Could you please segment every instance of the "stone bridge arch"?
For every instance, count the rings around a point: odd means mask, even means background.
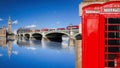
[[[65,35],[69,36],[69,34],[64,32],[49,32],[45,34],[46,38],[50,40],[51,41],[58,42],[62,42],[62,36]]]
[[[82,35],[79,33],[76,34],[72,37],[77,40],[81,40],[82,39]]]
[[[40,33],[33,33],[32,35],[32,39],[33,38],[37,40],[42,40],[42,34]]]

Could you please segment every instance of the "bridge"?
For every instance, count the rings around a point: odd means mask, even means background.
[[[62,42],[62,37],[69,37],[70,44],[73,44],[75,40],[80,40],[81,38],[81,30],[79,29],[74,29],[70,28],[72,29],[58,30],[50,30],[44,31],[46,30],[42,31],[38,30],[40,31],[37,31],[33,30],[35,31],[24,31],[18,32],[17,36],[21,38],[30,39],[44,40],[46,40],[58,42]]]

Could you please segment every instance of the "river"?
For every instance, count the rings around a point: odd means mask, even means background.
[[[56,42],[52,42],[36,40],[31,40],[19,39],[6,41],[6,39],[1,39],[0,42],[0,68],[75,68],[76,66],[76,51],[75,46],[68,46],[68,40],[66,39],[64,39],[62,43]]]

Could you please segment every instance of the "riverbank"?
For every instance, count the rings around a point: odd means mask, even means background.
[[[82,40],[77,40],[76,43],[76,68],[82,68]]]

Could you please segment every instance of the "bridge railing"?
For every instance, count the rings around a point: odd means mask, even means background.
[[[67,30],[54,30],[42,31],[36,31],[38,32],[34,31],[26,32],[25,31],[19,32],[22,33],[36,33],[49,32],[67,32],[71,31],[66,29]],[[77,31],[78,33],[79,29],[72,29],[72,30],[72,32],[73,31]]]

